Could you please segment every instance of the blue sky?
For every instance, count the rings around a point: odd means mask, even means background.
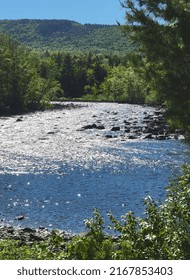
[[[121,7],[119,0],[7,0],[1,1],[0,14],[0,19],[21,19],[25,18],[36,19],[66,19],[73,20],[77,21],[81,23],[90,23],[111,24],[115,24],[117,19],[121,23],[125,23],[124,19],[125,11]]]

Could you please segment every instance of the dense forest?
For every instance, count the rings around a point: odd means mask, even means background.
[[[53,96],[55,92],[61,91],[60,85],[56,80],[54,76],[55,75],[53,65],[51,69],[49,69],[49,73],[46,73],[46,77],[43,77],[42,64],[42,60],[40,60],[39,56],[33,52],[13,41],[8,36],[0,35],[0,46],[1,44],[0,53],[0,114],[11,114],[20,113],[32,110],[44,108],[48,103],[48,102]]]
[[[22,19],[20,20],[0,20],[0,32],[1,32],[10,36],[15,40],[33,49],[44,50],[54,50],[79,51],[107,52],[115,52],[119,53],[125,51],[133,49],[134,46],[122,31],[117,25],[86,24],[81,24],[77,22],[68,20],[40,20]]]
[[[151,96],[150,91],[142,76],[135,72],[134,68],[131,63],[129,55],[107,54],[98,54],[90,52],[82,52],[50,51],[39,52],[31,50],[24,46],[14,41],[8,36],[4,35],[0,35],[1,48],[0,53],[0,80],[1,84],[0,95],[0,110],[1,114],[9,114],[26,112],[31,110],[42,109],[50,105],[48,101],[67,98],[81,98],[85,100],[128,102],[138,103],[151,102],[156,102],[156,95]]]

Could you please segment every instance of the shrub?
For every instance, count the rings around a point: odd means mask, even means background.
[[[20,243],[20,241],[10,240],[2,240],[0,243],[0,260],[57,260],[64,259],[65,257],[65,253],[64,249],[65,245],[64,239],[60,236],[58,232],[54,231],[53,230],[51,235],[47,240],[47,241],[41,243],[37,242],[31,245],[23,244]]]
[[[113,244],[110,237],[106,237],[104,231],[103,232],[104,226],[104,222],[100,214],[97,209],[94,209],[93,217],[90,219],[85,220],[85,224],[88,229],[89,229],[88,233],[83,236],[79,236],[73,239],[68,246],[68,258],[70,259],[91,260],[102,260],[111,259],[111,255],[113,250]]]
[[[145,203],[146,209],[144,218],[137,218],[131,211],[121,217],[121,221],[116,220],[113,215],[109,213],[109,217],[111,224],[110,228],[115,230],[118,238],[113,238],[105,234],[103,230],[103,220],[99,212],[95,209],[92,219],[85,221],[86,225],[89,230],[85,236],[72,240],[68,247],[68,257],[71,259],[153,259],[190,259],[190,166],[184,166],[181,176],[173,180],[167,188],[166,187],[167,195],[166,200],[159,206],[150,196],[145,199]]]

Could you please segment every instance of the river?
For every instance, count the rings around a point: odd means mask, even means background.
[[[137,127],[142,125],[146,115],[154,116],[156,108],[146,106],[108,103],[77,103],[77,108],[54,110],[27,114],[22,116],[0,117],[0,218],[2,223],[32,227],[43,226],[49,228],[56,228],[78,233],[84,230],[83,219],[91,217],[94,206],[105,216],[110,211],[118,218],[129,210],[134,211],[136,215],[143,215],[144,210],[143,199],[148,195],[159,201],[163,201],[165,197],[165,187],[168,183],[169,179],[178,172],[182,163],[190,163],[190,147],[186,145],[180,140],[171,139],[167,140],[147,139],[138,138],[130,139],[126,137],[126,124],[129,119]],[[96,124],[96,128],[86,129],[89,124]],[[23,220],[17,220],[17,216],[24,216]]]

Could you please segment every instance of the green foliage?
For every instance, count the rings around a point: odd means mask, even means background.
[[[68,258],[70,259],[91,260],[104,260],[109,259],[111,258],[111,254],[113,250],[113,245],[111,241],[111,238],[107,237],[105,237],[105,235],[103,231],[103,226],[104,222],[100,214],[97,209],[94,209],[93,217],[90,219],[85,220],[85,224],[89,231],[88,233],[81,237],[81,236],[74,238],[71,243],[67,246],[68,252]]]
[[[190,225],[189,221],[190,217],[190,167],[184,167],[182,176],[173,180],[167,189],[168,192],[166,201],[159,206],[149,197],[145,200],[146,208],[146,218],[136,218],[130,214],[124,217],[124,226],[119,225],[112,220],[115,225],[115,229],[122,231],[121,242],[121,249],[118,251],[120,259],[127,258],[128,254],[135,259],[190,259]],[[131,245],[127,247],[127,250],[124,250],[126,246],[124,241]]]
[[[138,103],[151,102],[155,102],[155,96],[152,92],[150,84],[145,84],[145,74],[142,66],[138,72],[131,65],[129,55],[118,55],[114,53],[102,54],[89,52],[85,53],[79,52],[66,52],[62,51],[56,52],[49,51],[41,52],[34,52],[18,44],[8,37],[0,34],[0,87],[0,114],[16,114],[36,110],[43,109],[50,106],[49,101],[66,98],[81,98],[85,100],[110,101]]]
[[[140,61],[145,60],[148,65],[147,72],[147,80],[154,83],[154,88],[159,99],[163,101],[167,105],[168,111],[168,117],[173,124],[177,127],[183,127],[186,131],[190,131],[190,126],[189,122],[190,116],[190,65],[190,39],[188,27],[190,23],[190,2],[185,0],[179,1],[174,0],[168,1],[151,1],[147,0],[143,1],[139,0],[125,0],[122,5],[126,11],[126,20],[127,20],[125,29],[129,32],[130,38],[135,42],[139,43],[138,57],[141,57]]]
[[[58,79],[62,87],[64,93],[64,97],[69,98],[79,98],[83,96],[83,95],[92,94],[97,91],[100,85],[103,81],[107,74],[108,60],[103,55],[97,54],[92,55],[92,53],[83,54],[59,52],[59,54],[53,54],[55,61],[59,61],[58,72],[59,72]]]
[[[132,67],[117,66],[110,69],[108,75],[105,80],[102,84],[100,88],[102,95],[106,97],[107,100],[120,102],[137,103],[144,103],[145,101],[146,91],[146,87],[147,87],[144,81],[137,74]]]
[[[26,19],[22,20],[0,20],[0,32],[5,33],[9,35],[16,40],[21,43],[31,48],[41,50],[63,50],[71,52],[72,51],[83,51],[104,52],[113,51],[118,53],[125,52],[134,48],[130,41],[126,39],[121,30],[119,26],[113,25],[87,24],[83,25],[74,21],[64,20],[33,20]]]
[[[57,70],[55,63],[48,57],[41,59],[38,54],[33,52],[13,41],[8,37],[0,34],[0,114],[14,114],[21,113],[36,109],[42,109],[45,107],[49,100],[53,99],[55,95],[63,92],[59,82],[56,78]]]
[[[13,113],[42,108],[48,104],[48,100],[59,98],[82,98],[86,100],[111,101],[156,104],[165,104],[168,109],[167,114],[169,121],[172,126],[183,128],[189,136],[190,129],[189,118],[190,113],[189,96],[190,81],[189,77],[190,69],[190,38],[188,28],[190,22],[189,3],[184,0],[179,2],[175,0],[167,1],[156,1],[125,0],[122,5],[126,12],[126,27],[104,25],[82,24],[73,21],[63,20],[0,20],[0,31],[9,34],[23,44],[45,52],[31,55],[27,49],[13,42],[9,37],[1,36],[0,41],[1,48],[0,53],[0,108],[1,114],[8,112]],[[51,50],[57,50],[54,54]]]
[[[6,240],[0,241],[0,260],[56,260],[65,259],[65,250],[64,252],[65,244],[64,240],[57,231],[53,231],[51,235],[47,240],[47,241],[41,243],[37,243],[37,242],[31,245],[23,245],[20,241],[10,240]]]

